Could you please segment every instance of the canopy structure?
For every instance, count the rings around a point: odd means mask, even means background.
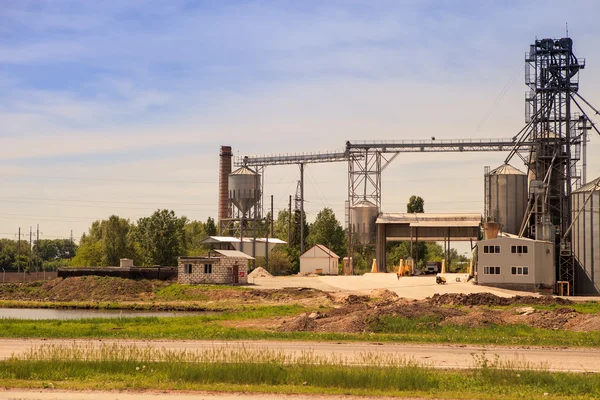
[[[480,233],[481,215],[472,213],[450,213],[446,214],[432,213],[381,213],[376,221],[377,229],[376,257],[378,266],[385,266],[386,260],[386,241],[429,241],[442,242],[449,248],[451,240],[458,241],[469,241],[478,240]]]

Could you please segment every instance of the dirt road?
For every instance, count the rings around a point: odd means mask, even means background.
[[[0,392],[0,400],[109,400],[214,400],[235,400],[239,399],[254,400],[363,400],[374,400],[391,399],[387,397],[326,396],[316,395],[307,396],[301,395],[261,394],[234,393],[230,394],[208,393],[149,393],[131,392],[127,393],[115,392],[103,392],[99,391],[89,392],[72,392],[49,390],[8,390],[10,391]],[[393,397],[394,400],[404,400],[401,398]],[[405,399],[408,400],[420,400],[415,398]]]
[[[351,362],[356,362],[360,355],[366,352],[389,354],[410,359],[438,368],[452,368],[463,369],[475,366],[474,355],[481,355],[484,351],[490,361],[498,356],[500,361],[516,361],[528,364],[532,367],[543,367],[553,371],[592,372],[600,372],[600,349],[554,348],[531,347],[527,348],[510,347],[476,346],[452,345],[416,345],[369,343],[296,342],[278,341],[153,341],[67,340],[11,339],[2,339],[0,343],[0,359],[5,359],[14,354],[17,355],[35,347],[52,344],[71,344],[99,346],[116,343],[124,345],[151,346],[161,348],[193,351],[211,348],[230,348],[236,346],[259,350],[264,349],[280,351],[290,354],[310,351],[319,356],[332,356],[344,358]]]

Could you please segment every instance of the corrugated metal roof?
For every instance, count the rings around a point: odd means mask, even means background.
[[[258,175],[257,173],[247,167],[241,167],[231,173],[230,175]]]
[[[240,238],[221,236],[209,236],[201,241],[200,243],[204,244],[217,243],[240,243]],[[268,238],[269,243],[276,244],[285,244],[288,242],[275,238]],[[250,243],[254,241],[254,238],[245,237],[243,240],[244,243]],[[256,242],[266,242],[267,238],[256,238]]]
[[[236,258],[246,258],[244,259],[254,260],[254,258],[240,251],[236,250],[214,250],[214,251],[227,257]]]
[[[480,225],[481,221],[481,215],[474,213],[450,213],[446,214],[432,213],[381,213],[377,219],[376,224],[404,224],[417,227],[442,227],[446,226],[451,227],[476,227]]]
[[[492,175],[526,175],[525,173],[514,167],[509,164],[505,164],[493,170],[488,174]]]
[[[575,193],[589,192],[593,190],[594,190],[594,188],[600,179],[600,177],[591,181],[574,191],[572,192]],[[596,191],[600,190],[599,188],[596,188]]]

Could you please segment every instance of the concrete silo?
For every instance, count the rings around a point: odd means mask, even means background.
[[[485,174],[485,192],[486,216],[490,219],[503,225],[502,231],[508,233],[515,234],[519,234],[520,229],[526,212],[528,198],[527,181],[527,175],[521,171],[508,164],[505,164]]]
[[[575,290],[577,294],[588,295],[600,295],[600,189],[598,183],[600,177],[581,187],[572,193],[572,214],[574,219],[581,209],[582,210],[578,217],[573,224],[572,237],[573,252],[576,260],[575,281]]]

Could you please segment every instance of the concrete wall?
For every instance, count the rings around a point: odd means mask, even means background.
[[[58,272],[34,272],[30,273],[16,272],[8,272],[4,273],[0,271],[0,276],[1,282],[5,283],[14,282],[27,282],[49,280],[54,279],[58,276]]]
[[[339,271],[338,266],[338,258],[324,257],[304,257],[300,259],[300,273],[316,273],[316,269],[322,269],[322,274],[333,275],[337,275]]]
[[[234,265],[238,265],[238,284],[247,284],[248,268],[248,259],[244,258],[230,257],[220,256],[222,257],[180,257],[178,260],[178,282],[182,284],[235,284],[232,273]],[[204,264],[212,264],[212,273],[205,273]],[[192,273],[187,273],[185,270],[185,264],[192,264]]]
[[[548,242],[541,242],[520,238],[500,237],[496,239],[482,240],[478,244],[477,284],[521,290],[537,291],[541,288],[551,287],[554,283],[554,271],[552,245]],[[527,246],[528,253],[511,253],[511,246]],[[500,253],[484,253],[485,246],[500,246]],[[513,267],[527,267],[529,274],[512,274]],[[500,267],[500,274],[486,274],[486,267]]]

